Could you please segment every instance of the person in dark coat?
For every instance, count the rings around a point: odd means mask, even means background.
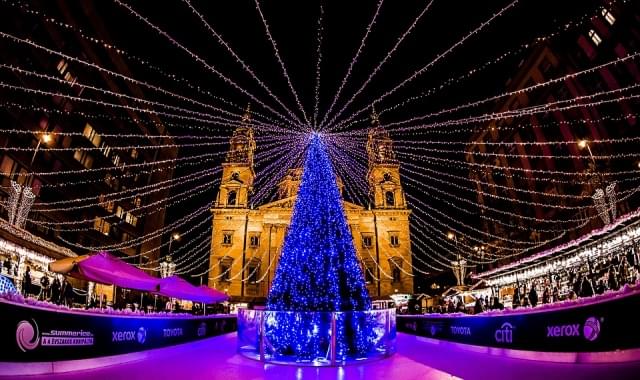
[[[550,299],[551,295],[548,287],[545,287],[543,292],[542,301],[543,304],[547,304],[551,302]]]
[[[51,296],[50,301],[54,303],[59,304],[60,302],[60,298],[61,284],[57,276],[56,276],[52,282],[51,287]]]
[[[521,299],[520,298],[520,292],[519,287],[516,287],[514,291],[514,293],[512,303],[512,308],[514,309],[520,306]]]
[[[31,282],[31,278],[30,267],[27,267],[22,280],[22,290],[23,294],[25,297],[30,295],[31,293],[31,287],[32,283]]]
[[[538,294],[535,286],[532,286],[530,291],[529,294],[529,301],[532,307],[536,307],[538,303]]]
[[[573,284],[573,291],[576,296],[580,296],[582,294],[582,290],[581,290],[583,279],[581,274],[580,273],[577,277],[576,281]]]
[[[606,287],[603,280],[601,278],[598,282],[597,287],[596,285],[595,293],[599,295],[604,293],[606,289]]]
[[[582,297],[590,297],[594,295],[594,290],[591,282],[587,276],[585,276],[581,285],[581,289],[582,293],[579,295]]]
[[[62,287],[62,294],[63,304],[66,306],[71,307],[73,303],[73,287],[69,281],[65,280],[64,281]]]
[[[474,309],[474,314],[478,314],[484,312],[483,298],[482,297],[478,297],[475,302]]]
[[[39,299],[44,300],[48,299],[48,295],[50,288],[49,289],[50,283],[48,276],[44,275],[43,275],[40,280],[41,290]]]
[[[499,302],[499,298],[498,297],[494,297],[493,300],[493,304],[491,308],[493,310],[502,310],[504,309],[504,305],[503,304]]]
[[[619,285],[617,279],[617,275],[615,270],[614,267],[610,267],[608,277],[608,288],[611,290],[617,290],[619,289]]]

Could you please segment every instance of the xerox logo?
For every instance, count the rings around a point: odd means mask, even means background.
[[[547,331],[546,336],[549,338],[572,337],[577,337],[581,336],[580,323],[571,324],[552,326],[547,326]],[[585,322],[581,332],[584,338],[590,341],[593,341],[597,339],[600,333],[600,320],[595,317],[589,317]]]
[[[599,336],[601,327],[600,322],[601,322],[598,318],[594,317],[589,317],[585,322],[583,329],[583,333],[586,340],[592,341],[596,340]]]
[[[456,335],[471,336],[471,330],[469,327],[463,326],[451,326],[450,329],[452,335]]]
[[[125,331],[112,331],[112,342],[119,342],[136,341],[140,344],[144,344],[146,340],[146,330],[144,327],[140,327],[137,331],[133,330]]]
[[[513,341],[513,331],[515,328],[514,326],[507,322],[506,322],[502,324],[500,328],[495,331],[494,337],[497,343],[512,343]]]
[[[566,324],[568,325],[551,326],[547,326],[547,332],[546,336],[554,338],[559,337],[573,337],[580,336],[580,324]]]

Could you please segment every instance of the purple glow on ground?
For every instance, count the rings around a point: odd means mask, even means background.
[[[398,353],[391,358],[359,366],[355,365],[342,368],[321,368],[266,365],[243,357],[235,353],[236,337],[235,333],[179,346],[151,351],[135,361],[92,370],[62,373],[46,376],[36,376],[10,377],[16,380],[20,379],[31,380],[40,379],[63,380],[98,379],[110,380],[123,379],[129,380],[142,379],[222,379],[226,380],[245,379],[276,379],[281,380],[294,379],[298,380],[313,379],[365,379],[369,380],[384,379],[416,380],[461,378],[468,379],[563,379],[602,379],[606,378],[625,379],[637,378],[640,368],[640,362],[607,364],[579,364],[540,362],[492,355],[482,352],[474,352],[446,342],[436,343],[404,334],[398,334]]]

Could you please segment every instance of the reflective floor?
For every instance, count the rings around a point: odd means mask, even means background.
[[[640,372],[640,363],[612,364],[579,364],[553,363],[501,357],[479,352],[471,352],[450,344],[438,344],[403,334],[398,334],[398,353],[391,358],[359,366],[350,366],[342,368],[320,368],[267,365],[245,358],[235,353],[236,338],[234,333],[194,343],[152,351],[135,361],[103,367],[98,369],[63,373],[46,376],[34,376],[10,377],[14,379],[36,379],[41,378],[61,380],[100,379],[109,380],[124,379],[128,380],[141,379],[149,380],[164,379],[276,379],[280,380],[329,379],[397,379],[402,380],[425,379],[555,379],[637,379]]]

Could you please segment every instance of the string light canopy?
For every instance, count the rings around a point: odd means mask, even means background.
[[[313,11],[310,86],[302,86],[287,45],[280,43],[279,25],[272,20],[271,4],[256,0],[250,6],[267,55],[257,60],[210,13],[211,6],[184,0],[166,8],[191,18],[215,47],[217,56],[199,48],[143,5],[118,0],[106,6],[134,23],[143,35],[185,61],[183,67],[136,44],[117,40],[63,18],[49,8],[17,0],[4,2],[0,7],[30,25],[40,21],[65,39],[76,38],[99,54],[110,54],[132,70],[124,70],[37,36],[26,36],[19,30],[2,30],[0,37],[10,51],[37,54],[55,66],[41,68],[19,60],[1,63],[3,96],[0,108],[50,122],[30,128],[4,126],[0,130],[12,143],[0,147],[0,153],[9,157],[33,156],[64,157],[78,165],[61,169],[43,165],[8,173],[7,200],[0,204],[15,225],[52,231],[67,245],[79,249],[137,249],[131,261],[171,245],[160,238],[179,228],[186,242],[175,250],[177,271],[209,273],[200,269],[207,257],[208,209],[218,184],[217,174],[231,133],[251,122],[257,145],[255,158],[256,180],[250,203],[257,206],[274,197],[273,188],[289,169],[300,166],[307,151],[321,151],[322,161],[310,163],[305,170],[320,178],[327,169],[345,181],[345,198],[365,207],[370,203],[366,141],[372,121],[366,114],[373,103],[381,113],[375,117],[392,137],[411,213],[412,268],[392,264],[407,275],[425,275],[429,271],[448,271],[463,259],[467,265],[486,264],[530,253],[619,218],[621,210],[638,202],[640,160],[635,132],[621,135],[613,131],[635,123],[640,84],[633,68],[640,63],[640,52],[631,49],[585,63],[583,67],[562,71],[555,62],[533,81],[517,86],[512,82],[500,90],[466,91],[483,75],[514,71],[516,63],[541,46],[550,46],[591,29],[591,23],[606,14],[617,15],[603,22],[622,24],[624,17],[616,13],[631,1],[615,0],[582,7],[565,19],[506,42],[487,36],[503,22],[519,18],[523,2],[506,0],[428,53],[406,48],[430,26],[427,19],[439,16],[439,2],[423,2],[392,34],[393,44],[379,44],[378,34],[391,2],[371,2],[353,47],[335,83],[329,83],[333,69],[331,31],[335,8],[322,2]],[[91,232],[101,220],[113,227],[127,227],[128,220],[160,218],[163,212],[170,215],[165,225],[128,239],[103,243],[75,239],[73,234]],[[297,259],[280,263],[283,268],[307,257],[300,236],[320,232],[295,220],[284,247]],[[377,258],[367,250],[349,259],[349,270],[364,272],[351,262],[374,260],[376,277],[391,278],[379,265],[393,253],[385,251]],[[489,43],[497,49],[451,65],[451,70],[441,70],[475,43]],[[630,81],[613,85],[585,86],[605,73],[629,70]],[[333,243],[347,251],[351,235],[335,217],[327,219],[338,236]],[[95,136],[66,127],[93,123],[103,142],[95,145]],[[326,305],[323,295],[309,299],[296,295],[298,304]],[[295,281],[280,281],[275,288],[294,296]],[[116,133],[104,125],[124,125],[144,132]],[[275,292],[272,305],[282,309],[294,308]],[[176,157],[147,158],[162,150],[176,150]],[[150,270],[160,269],[158,258],[137,265]],[[314,216],[323,212],[312,201],[305,201]],[[50,198],[57,191],[76,195],[68,199]],[[409,52],[416,65],[397,64]],[[141,245],[158,239],[157,247],[138,249]],[[321,204],[330,206],[336,203],[332,189],[326,189],[332,200]],[[69,213],[67,220],[56,221],[53,214]],[[267,75],[267,58],[278,75]],[[108,183],[110,188],[94,193],[88,191]],[[171,179],[155,181],[151,178],[169,173]],[[87,156],[106,163],[88,164]],[[93,83],[94,76],[108,79],[103,83]],[[563,85],[570,93],[555,96]],[[363,299],[352,307],[366,307]],[[123,89],[132,87],[141,90],[129,93]],[[244,107],[251,102],[250,118]],[[310,139],[312,130],[323,133]],[[315,195],[305,190],[304,199]]]

